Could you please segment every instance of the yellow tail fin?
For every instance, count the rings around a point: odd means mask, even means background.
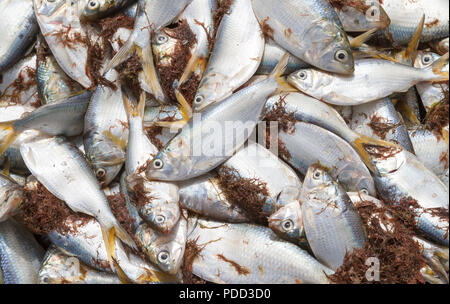
[[[154,96],[157,101],[165,103],[166,99],[165,95],[161,86],[159,82],[159,78],[154,64],[153,57],[152,47],[150,43],[143,48],[136,47],[137,52],[142,62],[143,72],[142,70],[143,79],[140,80],[145,83],[141,83],[143,89]]]
[[[351,48],[358,48],[363,44],[369,39],[371,38],[374,33],[379,29],[376,28],[374,28],[354,38],[350,41],[350,44]]]
[[[179,80],[179,86],[180,86],[189,78],[192,73],[194,73],[197,68],[200,67],[201,71],[201,75],[206,68],[206,62],[205,58],[198,56],[196,52],[194,52],[188,62],[182,75]]]
[[[14,142],[16,138],[20,135],[21,131],[17,131],[14,129],[14,125],[15,121],[10,121],[8,122],[1,122],[0,125],[0,135],[3,133],[8,133],[1,139],[0,150],[0,155],[4,153],[10,145]]]
[[[283,75],[288,63],[289,58],[290,54],[286,52],[278,63],[270,74],[268,78],[275,78],[277,81],[279,85],[278,90],[277,88],[277,93],[284,92],[295,92],[299,91],[297,90],[290,85],[282,75]]]
[[[424,25],[425,19],[425,15],[423,15],[419,24],[413,36],[406,49],[402,55],[404,60],[411,60],[415,57],[417,49],[419,45]]]
[[[112,69],[125,61],[132,55],[136,48],[133,37],[133,33],[130,37],[120,49],[106,66],[105,69],[105,73],[109,72]]]
[[[175,88],[175,95],[181,107],[181,113],[183,117],[183,120],[187,122],[192,116],[192,108],[181,93],[178,89],[179,88]]]

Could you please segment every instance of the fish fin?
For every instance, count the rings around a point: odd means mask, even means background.
[[[125,43],[114,56],[108,63],[104,69],[105,73],[109,72],[112,69],[127,60],[132,54],[136,49],[136,46],[134,42],[134,37],[132,34],[127,41]]]
[[[6,163],[4,166],[3,171],[2,169],[2,174],[9,177],[10,175],[11,162],[9,158],[7,158]]]
[[[289,84],[285,77],[282,77],[278,79],[279,85],[279,89],[278,87],[277,93],[284,93],[295,92],[299,92],[296,88]]]
[[[376,28],[374,28],[354,38],[350,41],[350,44],[351,48],[357,48],[359,47],[372,37],[372,36],[378,29]]]
[[[132,284],[133,282],[125,273],[115,258],[112,258],[112,262],[117,272],[117,275],[122,284]]]
[[[177,100],[181,106],[181,113],[184,119],[182,120],[188,121],[192,116],[192,108],[178,89],[179,88],[175,88],[174,90]]]
[[[139,101],[137,107],[137,116],[141,117],[143,121],[145,112],[146,99],[146,95],[145,92],[142,92],[139,98]]]
[[[290,54],[286,52],[283,56],[270,74],[268,78],[274,78],[278,81],[279,86],[277,90],[278,93],[283,91],[291,92],[292,90],[299,91],[295,89],[286,81],[286,80],[283,76],[284,73],[288,63],[289,58]]]
[[[106,131],[104,131],[103,134],[115,145],[123,149],[124,150],[126,150],[127,146],[127,142],[122,139],[118,137],[113,134],[108,130]]]
[[[395,103],[396,110],[400,112],[401,116],[405,119],[410,123],[414,125],[420,125],[420,122],[417,116],[416,115],[408,105],[406,101],[407,100],[401,99]]]
[[[199,67],[201,68],[202,72],[206,69],[206,59],[197,55],[197,51],[194,51],[191,56],[185,68],[183,73],[179,79],[179,86],[183,85],[184,82],[189,78],[191,74],[195,72],[195,70]]]
[[[4,153],[20,134],[23,131],[17,131],[14,129],[14,125],[15,121],[11,121],[7,122],[1,122],[0,125],[0,133],[3,132],[7,132],[7,134],[3,139],[1,142],[0,147],[0,155]]]
[[[102,225],[101,227],[102,235],[104,242],[106,250],[109,263],[110,263],[110,267],[113,268],[113,260],[115,257],[115,228],[113,227],[108,230],[106,230]]]
[[[366,145],[370,145],[383,147],[390,148],[398,148],[399,146],[393,143],[385,141],[372,138],[364,135],[358,134],[359,135],[352,143],[352,145],[356,151],[359,155],[361,159],[366,165],[369,169],[371,171],[375,173],[376,171],[371,159],[370,155],[368,153],[365,148]]]
[[[430,77],[429,81],[448,81],[449,79],[449,72],[443,72],[442,69],[445,64],[448,63],[449,59],[449,52],[446,53],[446,54],[442,56],[429,67],[425,68],[426,70],[430,69],[432,72],[433,76]]]
[[[152,123],[152,125],[170,129],[181,129],[187,122],[187,121],[183,119],[184,120],[172,121],[160,121]]]
[[[134,100],[132,102],[126,94],[122,94],[124,106],[125,109],[128,117],[137,117],[139,114],[137,108],[137,106]]]
[[[423,30],[425,18],[425,15],[423,15],[419,24],[412,38],[403,54],[403,58],[406,60],[411,60],[415,57],[417,49],[419,45],[421,36]]]
[[[137,52],[141,60],[142,64],[142,76],[140,80],[142,82],[142,88],[146,91],[151,94],[155,97],[157,101],[165,103],[166,99],[165,95],[159,82],[159,78],[154,64],[153,58],[153,54],[151,44],[144,46],[144,48],[136,47]]]
[[[130,247],[136,250],[138,249],[137,246],[134,241],[126,231],[118,224],[113,227],[114,229],[114,234],[123,242]]]

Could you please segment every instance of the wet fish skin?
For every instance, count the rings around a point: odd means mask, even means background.
[[[280,129],[279,138],[289,152],[290,158],[284,157],[287,162],[303,174],[307,173],[309,167],[314,164],[318,163],[330,169],[330,173],[332,177],[340,182],[343,187],[350,191],[364,191],[372,195],[376,194],[375,184],[369,171],[355,150],[344,140],[338,136],[318,126],[312,124],[301,122],[296,122],[291,131],[286,132]],[[321,150],[321,154],[316,152]]]
[[[65,253],[60,249],[52,245],[47,251],[44,257],[39,273],[39,284],[121,284],[120,278],[113,274],[99,271],[85,264],[75,257]]]
[[[410,152],[414,154],[414,148],[409,137],[407,129],[389,97],[379,100],[357,106],[353,106],[353,113],[351,121],[351,128],[355,131],[359,133],[370,137],[389,141],[398,144]]]
[[[126,112],[124,107],[121,86],[118,78],[118,74],[113,70],[104,76],[116,85],[116,90],[99,85],[92,95],[84,120],[84,147],[88,159],[93,167],[96,175],[102,186],[106,186],[117,176],[125,161],[126,155],[126,148],[128,141],[128,128]]]
[[[22,203],[23,195],[22,187],[16,183],[13,179],[6,175],[0,173],[0,222],[7,220],[10,216],[14,215],[19,209]]]
[[[248,222],[249,220],[245,211],[240,207],[229,202],[223,194],[218,183],[216,174],[205,174],[205,175],[180,183],[180,206],[191,211],[204,216],[217,220],[234,223]]]
[[[269,0],[252,0],[253,8],[255,14],[263,28],[269,29],[268,35],[272,37],[276,43],[300,59],[314,66],[327,71],[345,74],[352,74],[354,63],[351,48],[346,34],[338,17],[328,1],[318,0],[301,1],[289,0],[278,1],[276,3]]]
[[[136,0],[88,0],[84,8],[80,17],[81,20],[91,20],[89,21],[100,19],[105,17],[115,12],[120,10],[129,5],[134,3]]]
[[[342,265],[346,254],[352,252],[354,249],[362,247],[365,241],[365,236],[361,219],[357,211],[346,192],[339,184],[334,181],[324,168],[319,165],[312,165],[308,171],[305,177],[300,199],[302,207],[303,220],[306,236],[314,254],[320,261],[332,269],[336,270]]]
[[[256,71],[262,59],[264,48],[264,38],[257,20],[253,13],[252,6],[250,0],[234,0],[229,9],[229,13],[224,15],[218,28],[213,49],[195,97],[193,105],[193,110],[199,112],[203,110],[211,104],[224,101],[228,97],[237,89],[251,78]],[[235,58],[230,62],[229,58]]]
[[[336,105],[357,105],[384,98],[396,92],[405,92],[410,88],[420,82],[427,81],[444,81],[448,80],[448,75],[443,75],[439,72],[434,71],[435,67],[431,66],[423,69],[418,69],[404,65],[385,60],[373,59],[357,59],[355,62],[355,70],[352,76],[344,76],[325,72],[314,69],[306,69],[298,71],[288,76],[289,83],[301,91],[320,100]],[[367,84],[371,89],[367,91]]]
[[[36,284],[38,281],[38,273],[41,262],[44,255],[44,249],[38,244],[33,235],[20,224],[12,219],[8,220],[0,223],[0,267],[3,274],[3,280],[5,284]]]
[[[375,146],[366,146],[365,148],[371,156],[372,162],[376,170],[374,178],[379,195],[385,202],[392,202],[396,205],[404,200],[415,200],[420,208],[411,208],[411,212],[415,215],[415,226],[433,240],[441,244],[448,246],[448,219],[443,219],[438,215],[431,213],[429,209],[438,208],[442,210],[448,210],[449,200],[448,188],[442,183],[438,177],[421,163],[416,156],[401,148],[397,147],[386,149]]]
[[[33,5],[32,0],[17,0],[13,1],[2,1],[0,4],[0,27],[2,31],[0,51],[0,73],[1,73],[21,59],[24,54],[36,38],[38,31],[38,27],[33,9]]]
[[[298,246],[280,239],[269,228],[250,224],[233,224],[199,219],[195,227],[188,237],[189,241],[195,241],[201,251],[198,257],[193,261],[193,274],[211,282],[222,284],[227,283],[237,284],[242,283],[252,284],[265,283],[309,283],[322,284],[329,283],[326,275],[332,274],[331,270],[321,264]]]

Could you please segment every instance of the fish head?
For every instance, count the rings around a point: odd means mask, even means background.
[[[81,20],[94,20],[100,18],[104,15],[106,14],[113,9],[116,8],[120,1],[118,0],[88,0],[84,7],[82,10],[80,17]]]
[[[348,2],[343,7],[337,8],[337,12],[343,24],[345,29],[350,31],[367,31],[374,28],[381,29],[387,28],[390,25],[391,21],[387,13],[379,4],[370,6],[362,3],[364,1],[355,1],[353,2]]]
[[[77,258],[65,254],[55,247],[51,247],[44,258],[44,260],[38,274],[39,282],[41,284],[59,284],[68,283],[81,280],[82,278],[81,272],[82,266]]]
[[[316,201],[320,202],[327,201],[331,197],[335,197],[337,189],[336,184],[333,179],[330,173],[329,174],[329,169],[319,164],[315,164],[310,166],[305,176],[302,188],[301,201],[305,200],[310,201]]]
[[[180,208],[178,204],[178,192],[176,195],[177,200],[173,199],[175,197],[163,197],[164,194],[159,195],[156,197],[150,197],[145,203],[141,205],[138,209],[140,216],[156,230],[160,232],[165,234],[170,232],[174,227],[177,223],[180,218]],[[172,196],[169,192],[167,196]]]
[[[124,150],[113,143],[107,139],[98,138],[98,139],[94,141],[92,145],[90,145],[86,155],[94,169],[94,172],[97,178],[101,182],[102,186],[108,185],[117,175],[121,169],[125,160],[126,155]]]
[[[176,53],[178,43],[181,44],[181,41],[172,37],[166,28],[161,30],[156,32],[152,39],[152,47],[154,55],[155,56],[157,65],[170,66],[173,60],[171,59],[180,54]]]
[[[200,112],[208,106],[216,102],[223,100],[228,97],[228,93],[230,89],[227,84],[228,82],[226,76],[212,70],[207,70],[204,75],[206,75],[201,81],[198,89],[193,101],[192,107],[194,112]],[[208,75],[214,75],[209,77]]]
[[[441,57],[437,54],[432,52],[420,51],[418,51],[417,57],[416,58],[414,62],[414,67],[422,69],[430,66],[437,60]]]
[[[5,220],[16,212],[19,208],[22,203],[23,199],[23,194],[22,187],[9,177],[4,175],[0,173],[0,221]]]
[[[270,216],[268,220],[269,226],[277,235],[284,239],[291,240],[297,242],[304,237],[304,231],[302,215],[301,211],[301,207],[299,201],[297,200],[280,208],[279,210]]]
[[[190,163],[189,150],[183,151],[179,153],[174,153],[176,152],[168,150],[164,150],[159,152],[147,167],[145,171],[146,178],[150,180],[171,181],[182,180],[184,176],[187,176],[192,167]],[[175,138],[171,143],[178,145]],[[179,145],[183,145],[183,140],[180,138]],[[188,147],[185,149],[189,149]]]

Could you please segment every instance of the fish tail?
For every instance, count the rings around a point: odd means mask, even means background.
[[[157,101],[165,103],[166,99],[165,95],[159,82],[159,80],[153,59],[153,54],[151,45],[150,43],[143,48],[136,47],[137,52],[141,60],[143,70],[140,78],[140,82],[143,89],[154,96]]]
[[[130,247],[136,250],[138,249],[134,241],[126,231],[118,224],[117,224],[111,229],[114,229],[114,235],[118,237],[119,239]]]
[[[376,28],[374,28],[354,38],[350,41],[350,44],[351,48],[358,48],[368,40],[371,38],[374,33],[379,29]]]
[[[132,54],[135,50],[136,48],[133,35],[131,35],[127,41],[125,43],[119,50],[106,66],[104,70],[106,74],[108,72],[115,67],[127,60]]]
[[[130,100],[130,98],[128,94],[122,94],[124,107],[128,117],[131,121],[131,118],[140,116],[139,110],[135,100]],[[146,94],[144,93],[143,93],[144,95]]]
[[[11,121],[7,122],[1,122],[0,125],[0,133],[5,132],[3,133],[8,133],[3,138],[0,144],[0,155],[4,153],[10,145],[14,142],[16,138],[20,135],[21,131],[17,130],[15,130],[14,125],[15,121]]]
[[[405,51],[403,55],[403,56],[405,60],[409,60],[413,59],[416,54],[419,44],[423,29],[425,20],[425,15],[423,15],[419,24],[414,34]]]
[[[101,227],[102,235],[104,242],[107,254],[108,260],[110,264],[110,266],[112,269],[114,265],[113,261],[115,258],[115,228],[113,227],[109,229],[105,229],[102,225]]]
[[[426,70],[430,72],[430,77],[425,80],[432,81],[448,81],[449,79],[449,72],[446,72],[442,71],[443,66],[448,63],[449,57],[449,52],[446,53],[446,54],[442,56],[429,67],[425,68]]]
[[[112,262],[113,263],[115,270],[116,268],[117,275],[122,284],[131,284],[132,282],[132,280],[128,277],[120,266],[116,259],[114,258],[113,257]]]
[[[183,117],[183,121],[188,121],[192,116],[192,108],[186,100],[183,94],[182,95],[180,91],[179,90],[177,85],[174,90],[176,98],[179,103],[181,107],[181,113]]]
[[[372,158],[371,157],[366,150],[365,146],[369,145],[390,148],[398,148],[399,146],[393,143],[385,141],[372,138],[364,135],[358,134],[358,137],[351,143],[354,148],[359,155],[361,159],[369,169],[371,172],[376,172],[375,168],[372,162]]]
[[[198,50],[194,50],[186,66],[182,75],[179,79],[179,86],[183,85],[185,81],[189,78],[192,73],[194,73],[197,68],[200,67],[202,72],[206,69],[206,62],[205,58],[202,57],[197,54]]]
[[[297,91],[297,90],[292,87],[286,80],[282,75],[283,75],[286,69],[290,55],[286,52],[275,67],[271,73],[270,72],[269,78],[273,78],[276,79],[279,85],[277,91],[277,93],[284,92],[292,92],[292,90]]]

